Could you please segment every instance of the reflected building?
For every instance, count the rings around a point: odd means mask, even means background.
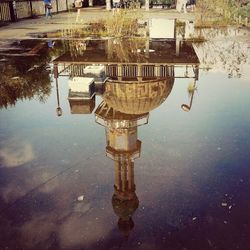
[[[183,77],[185,68],[192,68],[199,65],[199,61],[191,43],[184,39],[192,37],[194,23],[190,21],[183,26],[183,30],[176,25],[176,19],[154,18],[146,21],[145,31],[147,35],[144,37],[140,37],[128,39],[116,38],[101,40],[89,40],[79,41],[80,44],[84,43],[84,49],[77,53],[71,45],[72,41],[68,41],[70,49],[53,61],[54,67],[59,67],[59,76],[68,76],[72,77],[77,76],[79,77],[90,76],[86,74],[91,72],[87,69],[95,67],[101,67],[105,76],[109,78],[115,78],[119,80],[126,79],[144,78],[165,77],[171,75],[173,70],[175,70],[175,77]],[[104,79],[100,80],[95,74],[95,82],[103,82]],[[179,69],[177,74],[176,68]]]
[[[138,138],[138,126],[144,125],[148,123],[149,116],[149,112],[159,106],[168,96],[172,89],[174,81],[174,77],[160,78],[152,80],[135,82],[128,81],[107,80],[102,102],[95,111],[95,116],[96,122],[105,127],[106,135],[106,155],[114,161],[115,169],[115,176],[114,193],[112,199],[112,203],[115,214],[118,216],[118,227],[127,238],[134,226],[132,216],[140,204],[136,192],[136,187],[134,177],[134,160],[140,157],[141,147],[141,142]]]
[[[106,155],[114,161],[114,170],[115,174],[114,183],[114,193],[112,199],[112,204],[114,212],[118,217],[118,227],[127,238],[134,225],[132,217],[139,205],[139,200],[136,194],[136,188],[134,174],[134,168],[135,160],[140,157],[142,143],[138,138],[138,127],[147,124],[149,120],[149,113],[161,105],[167,99],[174,85],[175,79],[180,78],[190,78],[198,81],[199,69],[199,61],[191,44],[184,41],[176,40],[176,29],[166,33],[166,37],[174,35],[174,39],[158,39],[158,34],[154,33],[157,39],[140,38],[136,39],[122,39],[94,40],[86,41],[86,46],[84,51],[77,57],[73,57],[69,51],[54,60],[54,67],[56,70],[55,79],[61,76],[76,77],[89,77],[86,73],[86,68],[93,67],[101,67],[104,73],[104,77],[90,76],[94,81],[94,85],[95,95],[99,95],[102,100],[95,111],[95,121],[99,124],[105,127],[106,139]],[[90,112],[94,111],[95,102],[89,111]],[[90,95],[92,100],[91,91],[87,91]],[[71,112],[75,108],[71,105]]]
[[[57,105],[58,105],[57,111],[57,115],[60,116],[62,115],[62,110],[59,106],[60,106],[60,101],[59,94],[58,83],[60,76],[69,76],[68,85],[69,89],[68,90],[68,100],[70,107],[71,114],[91,114],[95,108],[96,96],[96,92],[101,93],[103,92],[102,88],[107,79],[104,73],[104,67],[99,65],[89,65],[83,68],[81,67],[74,67],[78,65],[71,65],[72,67],[65,67],[60,64],[54,64],[54,77],[56,82],[57,100]],[[58,110],[60,110],[60,115],[58,115]]]
[[[91,87],[86,93],[84,98],[84,92],[81,93],[82,98],[74,98],[69,95],[69,101],[72,114],[79,113],[91,113],[94,109],[95,101],[94,99],[96,94],[101,95],[112,108],[114,100],[110,94],[120,95],[120,98],[126,87],[126,92],[131,92],[135,96],[140,96],[140,101],[144,98],[143,95],[164,95],[163,81],[155,81],[155,79],[174,78],[193,78],[198,80],[199,70],[199,62],[191,43],[183,41],[181,42],[175,40],[167,39],[160,40],[158,39],[148,39],[140,38],[138,39],[127,39],[91,40],[87,42],[86,49],[82,54],[77,57],[73,57],[69,51],[60,56],[53,61],[54,65],[54,76],[58,81],[62,75],[69,77],[69,83],[73,79],[81,79],[81,85],[88,78],[93,78],[95,95],[92,95]],[[88,71],[94,67],[103,69],[99,72],[95,73]],[[134,106],[137,103],[127,102],[126,105]],[[124,112],[123,107],[117,107],[119,111]],[[133,92],[134,88],[139,92]],[[135,97],[134,101],[139,101]],[[86,94],[90,95],[87,99]],[[161,103],[155,103],[156,106]],[[123,85],[119,85],[122,81]],[[69,93],[71,92],[69,87]]]
[[[119,39],[97,40],[92,40],[88,41],[85,52],[74,58],[69,51],[60,56],[53,61],[54,67],[59,67],[58,73],[57,77],[62,76],[78,76],[85,77],[85,68],[90,66],[97,65],[103,67],[105,76],[119,79],[124,78],[130,79],[141,78],[164,77],[169,75],[174,68],[182,69],[183,73],[186,67],[191,68],[199,65],[199,61],[191,43],[183,40],[177,43],[175,39],[166,39],[162,40],[156,39],[151,40],[146,38],[138,38],[134,39]],[[175,77],[184,77],[184,74],[178,73]]]
[[[95,95],[94,78],[88,77],[74,77],[70,79],[69,84],[68,100],[70,105],[71,114],[91,114],[95,106]]]
[[[127,238],[130,231],[134,227],[134,223],[132,219],[133,214],[139,205],[139,201],[135,191],[136,191],[136,187],[134,179],[134,160],[140,157],[141,147],[141,142],[139,139],[138,141],[137,126],[146,124],[148,121],[148,113],[138,114],[124,114],[110,107],[103,101],[98,107],[95,112],[96,122],[104,126],[105,126],[106,136],[106,155],[114,161],[115,178],[114,185],[114,193],[112,199],[113,210],[118,217],[118,226]]]

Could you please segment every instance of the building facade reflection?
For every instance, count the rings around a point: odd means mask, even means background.
[[[166,90],[164,87],[164,79],[190,78],[198,80],[199,70],[199,61],[191,44],[182,40],[180,44],[173,40],[141,39],[133,39],[123,40],[125,39],[95,40],[87,41],[86,50],[82,54],[77,57],[73,57],[69,51],[65,53],[54,60],[54,76],[58,81],[62,75],[69,77],[69,82],[75,79],[79,79],[78,89],[83,89],[83,91],[78,90],[81,96],[73,97],[71,88],[69,83],[69,95],[68,97],[72,114],[90,113],[94,110],[95,100],[95,94],[99,94],[113,108],[112,102],[116,102],[115,98],[119,97],[119,104],[125,108],[116,106],[116,110],[126,113],[126,110],[130,104],[130,109],[136,106],[138,101],[142,104],[144,96],[164,95]],[[124,103],[121,97],[125,89],[131,93],[129,102]],[[86,78],[91,78],[94,83],[94,88],[86,85]],[[162,103],[155,103],[156,107]],[[149,105],[145,101],[143,105]],[[160,98],[158,101],[163,102]],[[134,97],[134,102],[131,101]],[[155,79],[161,79],[160,81]]]
[[[199,72],[199,61],[193,49],[191,44],[184,42],[178,43],[174,40],[166,40],[162,41],[154,40],[138,40],[134,41],[116,40],[112,39],[103,41],[89,41],[86,46],[86,49],[80,56],[72,58],[69,52],[62,55],[58,58],[54,60],[55,76],[56,79],[62,76],[68,76],[70,80],[75,77],[83,77],[76,89],[84,89],[87,91],[83,97],[83,90],[81,98],[76,105],[68,97],[72,114],[90,113],[94,110],[95,102],[95,95],[99,95],[102,100],[95,111],[95,122],[105,127],[106,139],[106,156],[114,161],[114,170],[115,174],[114,183],[114,193],[112,197],[112,204],[114,212],[118,217],[118,227],[127,238],[134,225],[132,217],[134,213],[139,206],[139,200],[136,194],[136,190],[134,170],[135,160],[140,157],[142,143],[138,138],[138,127],[147,124],[149,120],[149,113],[161,105],[167,98],[171,92],[176,79],[182,78],[198,80]],[[87,74],[85,69],[90,67],[98,67],[104,71],[104,77],[100,77],[100,72],[95,72],[95,74]],[[95,82],[94,93],[92,89],[88,87],[91,85],[80,86],[87,77]],[[80,105],[89,105],[88,112],[80,112]],[[72,89],[69,89],[69,93],[72,93]]]
[[[114,183],[114,193],[112,199],[112,205],[115,213],[118,217],[118,226],[125,236],[128,236],[130,230],[134,227],[134,223],[132,219],[132,215],[139,206],[139,200],[136,194],[136,187],[134,177],[134,160],[140,157],[141,147],[141,142],[138,137],[137,127],[148,123],[148,113],[138,114],[125,114],[115,110],[109,106],[103,101],[98,107],[95,112],[96,122],[105,127],[106,135],[106,155],[114,161],[115,180]]]
[[[157,78],[153,80],[133,82],[107,80],[103,97],[104,101],[99,105],[95,112],[95,116],[96,122],[105,127],[106,135],[106,155],[114,161],[115,178],[114,191],[112,199],[112,203],[114,211],[118,217],[118,226],[127,238],[130,230],[134,227],[132,216],[139,205],[139,200],[135,192],[136,188],[134,176],[134,160],[140,157],[141,147],[141,142],[138,138],[138,126],[144,125],[148,123],[149,116],[149,112],[154,109],[166,100],[172,89],[174,82],[174,77]]]

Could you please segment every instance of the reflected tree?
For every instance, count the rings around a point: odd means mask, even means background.
[[[240,78],[242,74],[242,69],[243,65],[249,63],[249,49],[248,44],[243,41],[242,42],[234,38],[239,34],[237,30],[227,29],[219,30],[211,29],[209,30],[200,30],[207,41],[203,43],[195,43],[194,47],[201,63],[201,68],[222,70],[222,71],[226,72],[229,78],[235,77]]]
[[[31,57],[13,57],[9,58],[7,62],[0,64],[0,108],[6,108],[9,106],[15,105],[18,100],[37,98],[40,102],[44,102],[50,94],[51,90],[51,86],[50,73],[48,69],[48,63],[50,60],[48,53],[44,53],[47,51],[42,51],[39,57],[35,56]]]
[[[108,56],[111,60],[115,61],[126,62],[134,62],[145,61],[146,43],[150,41],[145,38],[138,38],[136,39],[111,39],[107,41],[107,47]]]
[[[16,104],[17,100],[31,99],[37,97],[39,101],[44,102],[49,95],[51,91],[50,78],[48,72],[44,71],[41,67],[33,70],[24,75],[19,72],[15,67],[8,65],[7,67],[3,67],[0,71],[2,76],[0,82],[0,108],[11,106]]]

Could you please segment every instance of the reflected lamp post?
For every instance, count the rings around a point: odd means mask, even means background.
[[[62,116],[62,108],[60,106],[59,92],[58,85],[58,78],[56,78],[56,86],[57,100],[57,104],[56,113],[58,117],[61,116]]]
[[[189,105],[187,104],[182,104],[181,107],[183,111],[188,112],[191,110],[193,101],[194,93],[196,89],[196,81],[195,79],[194,84],[192,88],[192,92]]]
[[[58,70],[58,64],[54,64],[54,70],[53,68],[54,77],[56,80],[56,88],[57,100],[57,104],[56,113],[58,117],[61,116],[62,116],[62,110],[60,106],[59,92],[58,85],[58,75],[59,77]]]

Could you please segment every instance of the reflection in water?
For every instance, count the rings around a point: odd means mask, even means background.
[[[174,76],[166,78],[157,78],[153,80],[135,81],[124,81],[112,80],[107,82],[105,87],[105,91],[103,95],[103,98],[108,105],[118,111],[128,114],[139,114],[146,113],[161,105],[169,94],[172,88],[174,81]]]
[[[13,139],[7,142],[5,147],[1,149],[0,154],[0,158],[3,162],[3,165],[7,167],[7,168],[12,167],[17,167],[32,161],[35,158],[34,151],[31,144],[27,142],[21,142],[16,139]]]
[[[135,193],[134,172],[134,160],[140,156],[141,142],[137,138],[137,127],[148,123],[149,112],[161,104],[167,97],[170,93],[173,86],[174,77],[170,77],[146,81],[131,82],[121,81],[107,81],[103,97],[104,101],[99,106],[95,112],[96,122],[106,127],[106,139],[107,143],[106,152],[108,157],[115,161],[115,183],[114,187],[115,191],[112,200],[112,204],[115,212],[119,218],[118,223],[119,229],[127,236],[134,225],[132,215],[138,207],[139,201]]]
[[[188,91],[190,95],[190,103],[188,104],[182,104],[181,107],[184,111],[189,112],[191,110],[193,102],[194,94],[197,89],[196,84],[196,79],[194,79],[194,83],[191,83],[188,88]]]
[[[57,106],[56,110],[57,116],[62,116],[62,108],[60,106],[59,92],[58,85],[58,80],[56,77],[56,87],[57,101]]]
[[[51,91],[51,87],[50,76],[47,63],[50,59],[45,45],[42,41],[38,43],[33,41],[23,41],[17,46],[18,51],[23,50],[24,52],[17,57],[13,56],[13,54],[9,54],[10,57],[3,62],[0,62],[0,108],[11,106],[15,105],[18,100],[30,99],[36,96],[41,102],[45,102]],[[30,51],[26,52],[29,48]],[[34,47],[31,49],[28,47]]]
[[[15,108],[1,111],[1,151],[0,155],[1,187],[1,225],[0,248],[19,249],[112,249],[116,248],[129,249],[187,249],[226,248],[241,248],[247,240],[244,236],[249,232],[248,200],[246,191],[249,187],[247,180],[249,157],[249,112],[245,108],[249,103],[248,99],[249,85],[244,83],[239,87],[240,79],[229,80],[217,74],[219,81],[215,82],[213,74],[202,76],[204,84],[200,85],[199,105],[195,106],[193,101],[198,83],[200,64],[191,45],[179,36],[177,40],[141,40],[134,44],[132,40],[87,41],[80,54],[72,58],[68,52],[63,51],[54,62],[55,89],[57,101],[51,99],[44,105],[39,105],[39,111],[27,101]],[[182,106],[185,111],[193,110],[187,114],[183,113],[180,107],[186,97],[186,85],[181,84],[191,82],[187,104]],[[106,142],[103,141],[104,135],[102,128],[93,122],[93,116],[83,116],[94,112],[96,123],[103,126],[106,132]],[[19,134],[18,141],[13,141],[14,146],[9,147],[12,142],[8,139]],[[221,235],[236,235],[234,239],[225,240]],[[58,119],[50,113],[57,108]],[[149,121],[150,125],[137,129]],[[105,146],[107,158],[103,158]],[[108,171],[114,164],[114,171]],[[58,41],[51,51],[57,48]],[[117,232],[118,227],[123,233]]]
[[[249,51],[250,49],[248,45],[249,43],[249,37],[245,34],[244,30],[233,28],[223,29],[209,29],[199,30],[201,36],[208,40],[203,43],[198,43],[194,45],[195,50],[199,58],[201,64],[200,67],[208,70],[225,72],[228,74],[228,78],[237,77],[235,78],[240,78],[244,75],[248,75],[250,62]],[[225,41],[225,36],[227,38]],[[247,68],[243,67],[247,66]]]
[[[161,105],[167,98],[171,92],[175,79],[181,78],[194,79],[195,84],[198,79],[199,73],[199,61],[191,45],[184,42],[180,43],[175,41],[160,41],[138,40],[110,40],[106,41],[90,41],[84,52],[80,54],[76,59],[67,52],[54,60],[54,75],[57,84],[59,76],[69,76],[69,91],[68,98],[70,106],[71,114],[90,114],[95,108],[95,95],[100,95],[103,100],[95,111],[95,119],[97,123],[105,127],[106,135],[106,155],[114,161],[115,171],[114,193],[112,199],[113,210],[118,217],[118,227],[127,238],[134,225],[132,217],[139,205],[139,200],[136,194],[136,188],[134,174],[134,160],[140,157],[141,147],[141,142],[138,138],[138,131],[137,127],[148,123],[149,112]],[[184,106],[191,109],[194,91],[189,105]],[[60,106],[57,87],[57,105]]]
[[[74,59],[68,51],[54,60],[54,76],[58,82],[58,77],[63,76],[69,77],[74,84],[69,83],[69,101],[72,113],[90,113],[94,110],[95,100],[94,93],[101,95],[107,104],[111,107],[123,113],[131,112],[135,114],[144,110],[144,112],[149,112],[150,108],[159,106],[165,99],[171,89],[165,87],[172,85],[175,78],[193,78],[198,81],[199,67],[198,69],[199,61],[193,49],[192,45],[184,41],[178,40],[161,40],[163,41],[143,39],[125,40],[109,39],[111,40],[94,40],[88,42],[84,53]],[[158,99],[154,99],[155,96],[162,96]],[[167,82],[172,82],[170,85]],[[76,94],[73,97],[72,93]]]
[[[118,223],[119,228],[127,237],[134,224],[132,219],[132,215],[139,206],[139,201],[135,192],[136,188],[134,180],[134,160],[139,157],[140,157],[141,143],[137,138],[137,126],[140,125],[146,124],[148,120],[148,113],[139,115],[129,114],[124,114],[111,108],[104,102],[102,102],[95,112],[96,116],[96,122],[106,127],[106,137],[107,145],[106,150],[107,156],[115,162],[115,175],[114,194],[112,198],[112,203],[114,211],[119,218]]]

